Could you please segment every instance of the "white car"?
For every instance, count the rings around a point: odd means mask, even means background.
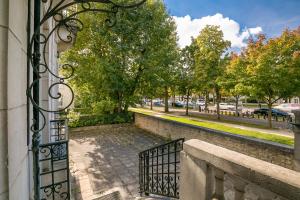
[[[196,102],[196,105],[199,106],[205,106],[205,101],[199,100],[199,98]]]
[[[290,103],[283,103],[285,104],[280,104],[280,105],[273,107],[276,109],[277,109],[290,113],[292,113],[293,110],[297,110],[300,109],[300,104]]]
[[[235,110],[235,106],[227,103],[222,103],[218,104],[220,105],[220,110]],[[215,108],[217,108],[217,105],[215,105]]]

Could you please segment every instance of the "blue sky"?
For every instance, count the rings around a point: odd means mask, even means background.
[[[191,23],[191,27],[199,26],[203,23],[213,24],[216,23],[222,26],[222,23],[231,23],[232,26],[226,27],[222,27],[223,31],[227,29],[233,28],[232,22],[234,22],[239,25],[239,34],[235,33],[241,39],[248,39],[245,32],[243,37],[242,35],[246,28],[260,28],[260,31],[254,31],[253,35],[261,32],[265,33],[269,37],[273,37],[280,34],[284,28],[295,28],[300,25],[300,0],[164,0],[171,15],[179,17],[178,20],[181,21],[181,24],[186,23]],[[188,18],[185,18],[184,22],[182,17],[186,17],[188,15],[190,18],[190,22]],[[203,16],[206,20],[200,20]],[[237,47],[242,45],[240,44],[237,43]],[[184,27],[185,32],[188,27]],[[221,14],[217,16],[216,14]],[[208,16],[211,18],[206,18]]]

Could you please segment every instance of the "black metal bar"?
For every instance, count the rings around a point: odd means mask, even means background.
[[[175,176],[174,177],[174,186],[175,184],[174,193],[176,197],[177,194],[177,180],[176,175],[177,171],[176,164],[175,164],[174,169]],[[174,146],[175,157],[174,160],[175,158],[174,162],[176,163],[177,161],[177,145]]]
[[[58,142],[54,142],[40,145],[40,152],[41,156],[40,161],[39,159],[40,164],[45,163],[49,165],[49,169],[45,168],[46,171],[40,173],[40,177],[49,177],[49,180],[51,180],[50,184],[46,181],[47,185],[41,184],[40,188],[40,193],[41,199],[49,200],[62,199],[69,200],[70,196],[69,192],[70,190],[69,179],[70,181],[69,172],[68,141],[60,141]]]
[[[181,161],[177,157],[179,152],[182,150],[183,146],[184,139],[182,137],[181,139],[175,140],[162,145],[159,145],[150,149],[144,151],[139,154],[139,156],[144,158],[141,162],[140,158],[140,167],[144,162],[143,167],[144,171],[140,171],[140,180],[143,178],[144,182],[140,181],[140,188],[143,188],[144,191],[140,190],[141,194],[147,195],[152,194],[169,197],[175,198],[179,198],[178,187],[179,187],[178,182],[180,172],[178,169]],[[156,170],[153,169],[156,167]]]
[[[169,144],[174,143],[178,141],[184,141],[184,138],[180,138],[180,139],[173,140],[169,142],[159,145],[153,147],[149,149],[145,150],[139,153],[141,154],[145,152],[159,148],[165,146]]]
[[[168,144],[168,156],[167,154],[168,158],[168,164],[167,169],[168,167],[168,172],[167,181],[168,179],[167,185],[168,189],[167,187],[168,195],[170,195],[170,147]]]
[[[39,0],[35,0],[34,3],[34,29],[36,37],[35,36],[33,51],[34,51],[33,56],[33,66],[36,70],[33,70],[33,82],[36,82],[33,86],[33,99],[39,106],[39,77],[38,70],[39,72],[40,54],[40,19],[41,1]],[[40,177],[39,154],[40,134],[38,130],[39,130],[39,110],[37,107],[33,106],[33,118],[34,128],[35,132],[33,133],[32,140],[33,163],[34,187],[34,199],[36,200],[40,200]],[[26,91],[29,92],[31,91]]]

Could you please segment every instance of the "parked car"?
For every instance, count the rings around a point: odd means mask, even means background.
[[[220,106],[220,110],[235,110],[235,106],[228,103],[220,103],[219,106]],[[217,105],[215,105],[215,108],[217,108]]]
[[[205,101],[199,99],[196,101],[196,105],[199,106],[205,106]]]
[[[183,102],[177,101],[174,103],[172,103],[172,106],[175,107],[184,107],[184,106]]]
[[[164,105],[162,100],[153,100],[153,106],[163,106]]]
[[[194,105],[196,105],[192,102],[188,102],[188,107],[190,108],[194,108]],[[184,103],[183,101],[183,106],[186,107],[186,103],[187,105],[186,100]]]
[[[275,116],[286,117],[290,116],[288,112],[285,112],[278,109],[274,109],[273,107],[272,112],[272,116]],[[268,109],[266,108],[262,108],[254,110],[254,112],[252,113],[257,114],[264,115],[268,115]]]
[[[287,112],[292,113],[293,109],[294,110],[300,109],[300,104],[290,103],[283,103],[285,104],[280,104],[280,105],[273,107],[276,109],[277,109]]]

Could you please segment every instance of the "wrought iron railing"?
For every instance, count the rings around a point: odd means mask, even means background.
[[[184,139],[182,138],[167,143],[162,145],[157,146],[139,153],[139,177],[140,191],[141,195],[147,195],[151,194],[170,197],[175,198],[179,198],[179,185],[180,163],[180,151],[182,150],[183,146]]]
[[[40,160],[39,158],[40,170],[40,176],[41,180],[40,187],[40,198],[43,200],[52,200],[56,199],[69,200],[70,198],[70,192],[69,194],[70,188],[69,168],[68,147],[68,141],[64,140],[64,141],[55,142],[51,143],[43,144],[39,146]]]
[[[68,126],[67,124],[68,120],[66,119],[53,119],[55,120],[50,120],[50,138],[51,142],[59,141],[63,140],[67,140],[68,138],[68,134],[67,136],[68,130]]]

